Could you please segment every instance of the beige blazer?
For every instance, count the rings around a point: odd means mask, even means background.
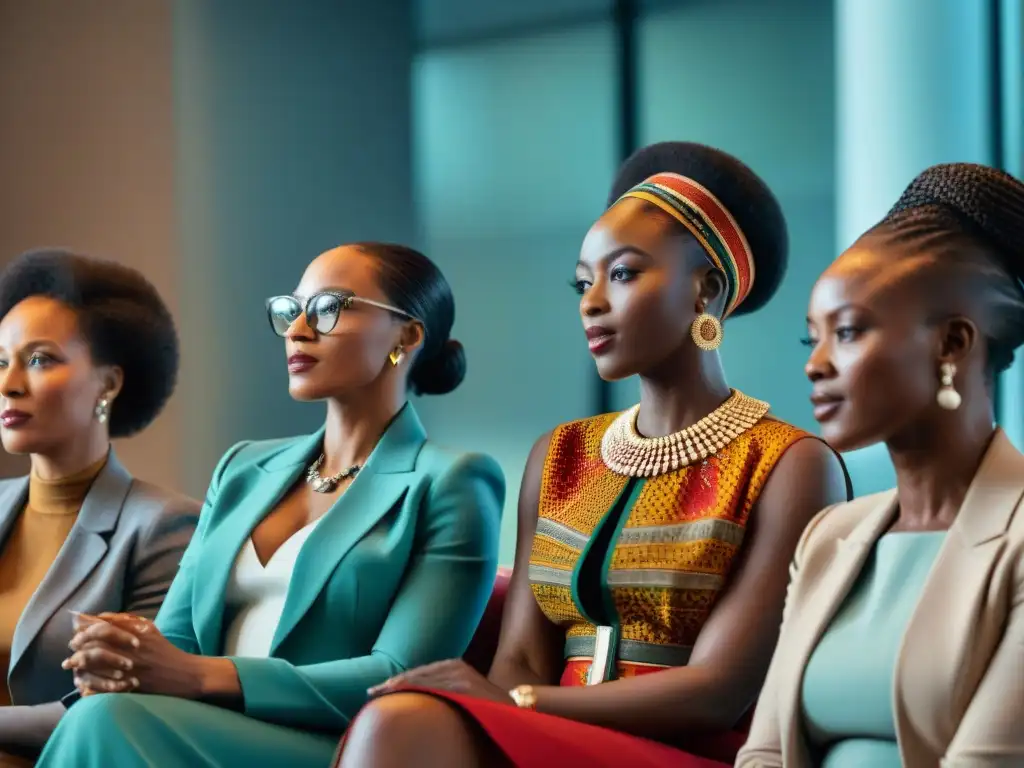
[[[903,764],[908,768],[987,768],[1024,766],[1024,512],[1020,512],[1024,490],[1024,457],[998,429],[933,567],[904,636],[895,668],[893,695],[896,731]],[[736,768],[809,768],[814,765],[801,714],[802,677],[812,651],[853,584],[877,539],[889,528],[897,511],[895,490],[825,509],[808,526],[797,549],[780,637],[755,714],[748,741],[737,757]]]

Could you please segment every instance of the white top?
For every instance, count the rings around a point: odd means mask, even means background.
[[[226,589],[225,598],[228,610],[235,614],[225,634],[224,656],[267,658],[282,614],[296,560],[305,542],[322,518],[318,518],[293,534],[274,553],[265,566],[261,564],[251,539],[247,538],[237,557]]]

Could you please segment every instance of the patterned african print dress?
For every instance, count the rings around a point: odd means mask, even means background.
[[[534,594],[546,617],[565,631],[563,686],[582,686],[686,665],[693,646],[731,572],[744,537],[749,515],[779,458],[789,447],[810,434],[766,416],[720,451],[702,462],[650,478],[629,477],[611,472],[601,458],[600,439],[618,414],[608,414],[559,426],[553,434],[543,471],[537,525],[530,562],[530,578]],[[506,705],[440,692],[479,724],[515,766],[671,766],[687,768],[722,765],[675,748],[601,728]],[[745,735],[736,733],[693,748],[726,759],[741,746]]]

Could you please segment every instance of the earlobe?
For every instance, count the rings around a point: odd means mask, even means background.
[[[723,307],[719,306],[724,302],[726,291],[726,285],[724,275],[713,267],[708,267],[700,278],[698,289],[698,299],[695,309],[698,314],[705,312],[720,315]]]
[[[103,387],[104,397],[109,400],[115,399],[120,392],[123,386],[124,377],[123,370],[117,366],[113,366],[104,372],[103,379]]]
[[[976,348],[979,337],[979,330],[973,321],[965,317],[958,316],[949,319],[943,324],[939,353],[940,361],[958,364],[966,358]]]
[[[406,351],[411,353],[421,347],[425,339],[425,332],[421,323],[417,322],[411,322],[406,324],[403,330],[401,338],[401,345]]]

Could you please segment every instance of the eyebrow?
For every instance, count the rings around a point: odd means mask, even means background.
[[[298,299],[303,298],[307,298],[314,295],[328,293],[334,293],[346,296],[356,296],[355,292],[351,289],[338,287],[324,287],[306,295],[296,292],[291,293],[292,297]]]
[[[645,259],[653,261],[654,257],[648,252],[641,248],[631,245],[627,245],[615,249],[599,259],[598,264],[602,265],[626,253],[633,253]],[[579,259],[576,264],[577,268],[581,266],[591,268],[590,264]]]
[[[31,351],[43,346],[51,346],[60,349],[61,345],[54,341],[49,339],[36,339],[28,342],[21,346],[23,350]],[[5,350],[5,348],[0,344],[0,350]]]
[[[828,312],[826,316],[831,318],[836,316],[847,310],[852,310],[869,311],[868,309],[859,304],[848,302]],[[806,323],[810,324],[813,322],[812,318],[808,315],[805,319]]]

